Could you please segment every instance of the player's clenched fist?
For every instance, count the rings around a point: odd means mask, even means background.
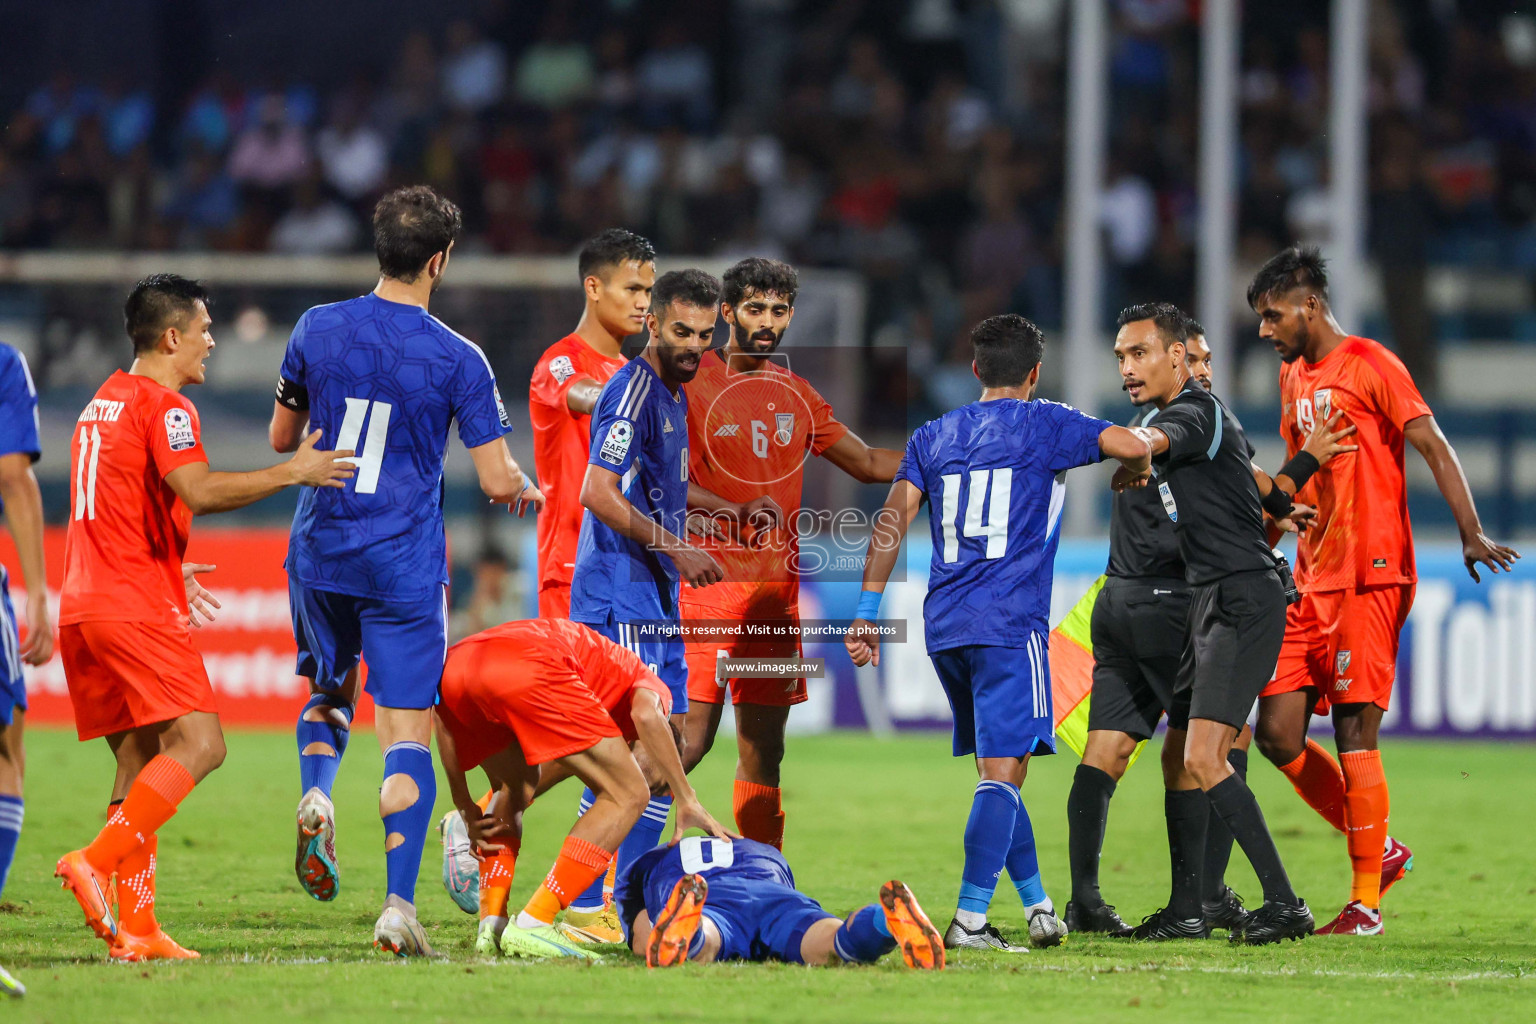
[[[694,587],[709,586],[724,579],[723,567],[709,553],[685,544],[679,549],[670,553],[682,579]]]
[[[879,653],[880,647],[879,634],[873,623],[864,619],[855,619],[845,635],[845,646],[854,664],[860,668],[868,664],[879,665]]]
[[[306,437],[288,463],[293,483],[306,486],[345,487],[345,481],[355,475],[356,469],[353,450],[325,451],[315,447],[321,436],[321,430],[315,430]]]

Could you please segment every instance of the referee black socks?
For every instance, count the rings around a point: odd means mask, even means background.
[[[1170,854],[1171,886],[1167,913],[1174,918],[1186,920],[1203,918],[1201,883],[1210,805],[1205,793],[1198,789],[1165,791],[1165,809]]]
[[[1202,891],[1204,900],[1214,902],[1224,899],[1226,887],[1225,876],[1234,840],[1232,833],[1214,807],[1210,807],[1204,862]],[[1248,752],[1234,747],[1228,754],[1227,759],[1237,776],[1245,781],[1248,763]]]
[[[1069,856],[1073,902],[1084,908],[1098,907],[1104,902],[1099,887],[1099,864],[1106,831],[1109,804],[1117,783],[1101,769],[1081,763],[1076,769],[1067,804],[1069,828]]]
[[[1211,805],[1221,817],[1248,858],[1262,886],[1265,901],[1293,905],[1298,902],[1256,799],[1243,778],[1234,773],[1206,792]]]

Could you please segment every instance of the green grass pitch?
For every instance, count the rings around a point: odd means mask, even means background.
[[[652,973],[627,955],[599,964],[491,962],[471,954],[473,920],[453,907],[439,884],[439,845],[428,844],[418,895],[419,914],[446,960],[402,962],[374,953],[369,944],[383,886],[382,832],[375,811],[380,759],[371,733],[355,735],[337,790],[342,891],[335,904],[319,905],[300,893],[291,868],[296,771],[291,735],[233,733],[225,766],[198,789],[162,832],[159,913],[169,933],[204,956],[191,964],[112,965],[50,873],[56,856],[87,841],[101,825],[112,767],[104,743],[80,745],[65,731],[30,733],[26,827],[0,915],[0,960],[31,988],[26,1001],[0,1007],[4,1020],[113,1022],[304,1019],[435,1020],[935,1021],[1104,1020],[1530,1020],[1536,1013],[1535,748],[1473,744],[1392,743],[1385,757],[1394,806],[1390,828],[1416,851],[1416,869],[1386,901],[1387,934],[1380,940],[1315,938],[1262,949],[1231,949],[1225,941],[1148,946],[1073,935],[1062,948],[1019,956],[961,954],[944,973],[908,972],[891,956],[875,967],[812,970],[788,965],[715,965]],[[974,769],[948,755],[947,738],[835,735],[791,740],[786,765],[787,852],[802,888],[839,914],[871,901],[886,878],[907,880],[942,929],[953,909]],[[1166,893],[1167,865],[1155,751],[1150,749],[1115,796],[1104,858],[1104,891],[1128,919],[1151,912]],[[1345,843],[1294,796],[1282,776],[1256,758],[1252,778],[1297,888],[1324,923],[1348,897]],[[1060,905],[1068,898],[1064,801],[1076,761],[1070,754],[1036,761],[1025,787],[1048,889]],[[569,783],[532,808],[513,898],[517,905],[541,879],[573,815],[579,792]],[[732,759],[727,739],[696,773],[702,797],[719,817],[729,818]],[[1023,930],[1019,901],[1005,881],[994,904],[994,920],[1008,933]],[[1230,880],[1253,904],[1258,888],[1238,850]]]

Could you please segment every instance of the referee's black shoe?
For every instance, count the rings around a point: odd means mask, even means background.
[[[1284,939],[1294,940],[1311,935],[1314,931],[1315,925],[1313,917],[1304,901],[1300,900],[1295,904],[1267,901],[1256,911],[1252,912],[1241,930],[1234,930],[1229,933],[1230,942],[1260,945],[1278,942]]]
[[[1208,939],[1210,935],[1210,927],[1201,916],[1187,919],[1174,917],[1166,906],[1143,919],[1142,923],[1133,929],[1130,936],[1134,940],[1158,941],[1180,939]]]
[[[1132,934],[1133,928],[1119,916],[1114,907],[1102,902],[1095,906],[1087,906],[1070,900],[1065,909],[1065,922],[1069,933],[1099,933],[1121,938],[1128,937]]]
[[[1240,932],[1251,915],[1244,907],[1242,899],[1229,887],[1224,887],[1222,895],[1217,901],[1202,901],[1203,916],[1207,926],[1213,929],[1225,929],[1231,932]]]

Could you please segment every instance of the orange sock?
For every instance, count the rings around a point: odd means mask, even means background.
[[[514,878],[516,857],[520,850],[520,839],[501,841],[495,854],[486,854],[479,867],[479,918],[494,917],[506,917],[510,887]]]
[[[145,843],[176,811],[178,805],[190,792],[194,785],[193,777],[182,765],[165,755],[157,755],[140,772],[122,803],[116,808],[105,826],[84,852],[92,865],[105,874],[112,874],[135,848]]]
[[[491,801],[496,791],[493,789],[487,791],[484,796],[477,801],[477,805],[483,813],[488,809]]]
[[[1299,795],[1338,831],[1345,832],[1344,806],[1345,798],[1345,777],[1339,765],[1321,745],[1309,738],[1303,753],[1280,769],[1290,780]]]
[[[785,816],[781,808],[781,791],[779,787],[772,787],[738,779],[734,784],[733,802],[735,819],[739,830],[744,837],[782,849]]]
[[[134,936],[152,936],[160,929],[154,913],[158,840],[157,835],[150,835],[145,842],[136,847],[118,864],[116,884],[120,923],[125,930]]]
[[[603,886],[605,901],[611,903],[615,887],[616,877],[616,857],[612,857],[609,861],[604,879]]]
[[[544,924],[548,924],[595,880],[605,872],[614,852],[573,836],[568,836],[556,861],[544,881],[530,899],[522,912]]]
[[[1384,846],[1389,808],[1389,796],[1378,749],[1344,752],[1340,757],[1346,786],[1344,810],[1348,850],[1352,865],[1351,900],[1357,900],[1371,910],[1379,909],[1382,851]]]

